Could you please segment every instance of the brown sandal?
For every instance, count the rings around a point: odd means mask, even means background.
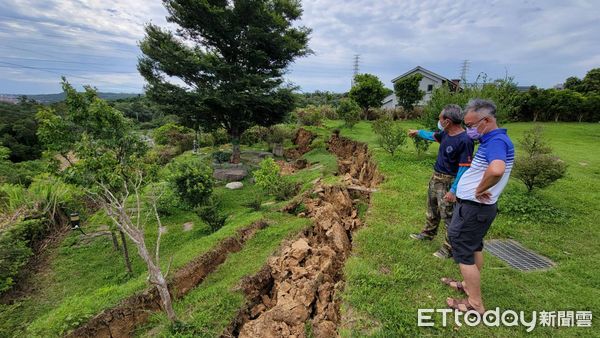
[[[449,307],[454,310],[456,310],[462,312],[466,312],[471,310],[475,310],[475,308],[469,303],[468,299],[461,299],[461,300],[453,298],[447,298],[446,302]],[[460,305],[464,305],[465,309],[464,310],[460,308]]]
[[[445,277],[441,279],[441,282],[449,286],[455,290],[464,294],[467,295],[467,293],[463,286],[462,282],[454,280],[455,279]],[[454,286],[450,283],[456,283],[456,285]]]

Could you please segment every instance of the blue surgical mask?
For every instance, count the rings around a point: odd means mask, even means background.
[[[466,132],[469,137],[474,140],[478,140],[481,136],[481,135],[476,127],[466,128]]]

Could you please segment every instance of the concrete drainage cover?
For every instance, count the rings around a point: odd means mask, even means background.
[[[498,240],[497,239],[485,241],[484,249],[488,252],[509,264],[512,267],[521,271],[530,271],[550,268],[556,265],[551,260],[523,247],[520,243],[510,239],[504,240]]]

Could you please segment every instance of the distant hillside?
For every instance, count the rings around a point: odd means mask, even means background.
[[[65,93],[59,93],[57,94],[47,94],[29,95],[25,95],[27,98],[35,100],[41,103],[53,103],[65,100]],[[100,98],[107,100],[114,100],[123,99],[138,96],[142,94],[132,93],[109,93],[99,92],[98,94]],[[16,99],[15,100],[22,96],[18,94],[12,95],[4,94],[0,94],[4,98],[12,97]]]

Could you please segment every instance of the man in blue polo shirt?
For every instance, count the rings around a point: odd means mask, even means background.
[[[450,104],[445,107],[439,115],[438,126],[439,131],[433,132],[422,130],[410,130],[408,135],[440,143],[437,159],[434,165],[434,171],[429,183],[425,228],[419,233],[411,234],[411,238],[418,240],[432,240],[437,233],[440,221],[444,222],[445,228],[445,239],[442,247],[433,254],[439,258],[449,258],[452,254],[451,246],[447,234],[447,228],[451,221],[457,185],[462,175],[470,165],[474,147],[473,142],[467,135],[462,126],[463,116],[462,110],[458,105]]]
[[[480,274],[483,264],[483,239],[496,216],[497,210],[496,202],[508,182],[514,161],[514,148],[513,144],[507,135],[507,131],[498,127],[496,120],[496,106],[490,100],[474,99],[467,104],[464,121],[467,128],[467,133],[472,139],[479,140],[480,144],[470,168],[464,173],[457,187],[457,203],[451,223],[448,229],[448,234],[453,250],[453,258],[459,265],[463,278],[463,282],[456,281],[449,278],[442,278],[442,282],[467,295],[466,299],[447,298],[448,307],[464,312],[474,310],[480,313],[485,312],[480,286]]]

